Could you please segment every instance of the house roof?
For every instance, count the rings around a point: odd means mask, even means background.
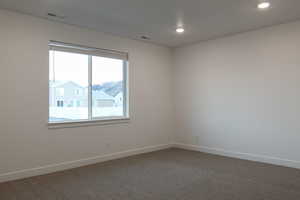
[[[119,92],[113,97],[117,97],[119,95],[123,96],[123,92],[121,92],[123,91]]]
[[[93,98],[96,99],[108,100],[112,100],[115,98],[111,96],[102,91],[96,90],[94,90],[92,94]]]
[[[61,87],[62,87],[67,84],[71,84],[77,87],[82,88],[83,88],[83,87],[76,83],[72,81],[50,81],[49,83],[51,87],[56,87],[54,88]]]

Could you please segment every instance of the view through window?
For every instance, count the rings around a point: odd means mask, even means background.
[[[126,76],[127,72],[127,54],[118,52],[111,52],[108,50],[104,50],[66,45],[59,43],[50,44],[49,57],[49,122],[64,122],[83,121],[107,119],[123,118],[127,116],[127,80]]]

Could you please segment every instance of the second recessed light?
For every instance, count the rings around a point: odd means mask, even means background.
[[[269,3],[271,2],[264,1],[266,2],[262,2],[257,5],[258,8],[261,9],[265,9],[269,8],[271,4]]]
[[[179,26],[176,30],[177,33],[183,33],[185,31],[184,28],[180,27]]]

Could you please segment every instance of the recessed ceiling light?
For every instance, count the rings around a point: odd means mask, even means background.
[[[261,9],[265,9],[269,8],[271,4],[270,3],[270,2],[265,1],[267,2],[262,2],[257,5],[258,8]]]
[[[180,27],[179,26],[176,30],[177,33],[183,33],[185,31],[184,28]]]

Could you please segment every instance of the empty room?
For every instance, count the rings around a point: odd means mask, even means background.
[[[0,103],[0,200],[300,200],[300,0],[294,0],[66,0],[0,0],[0,89],[2,93]]]

